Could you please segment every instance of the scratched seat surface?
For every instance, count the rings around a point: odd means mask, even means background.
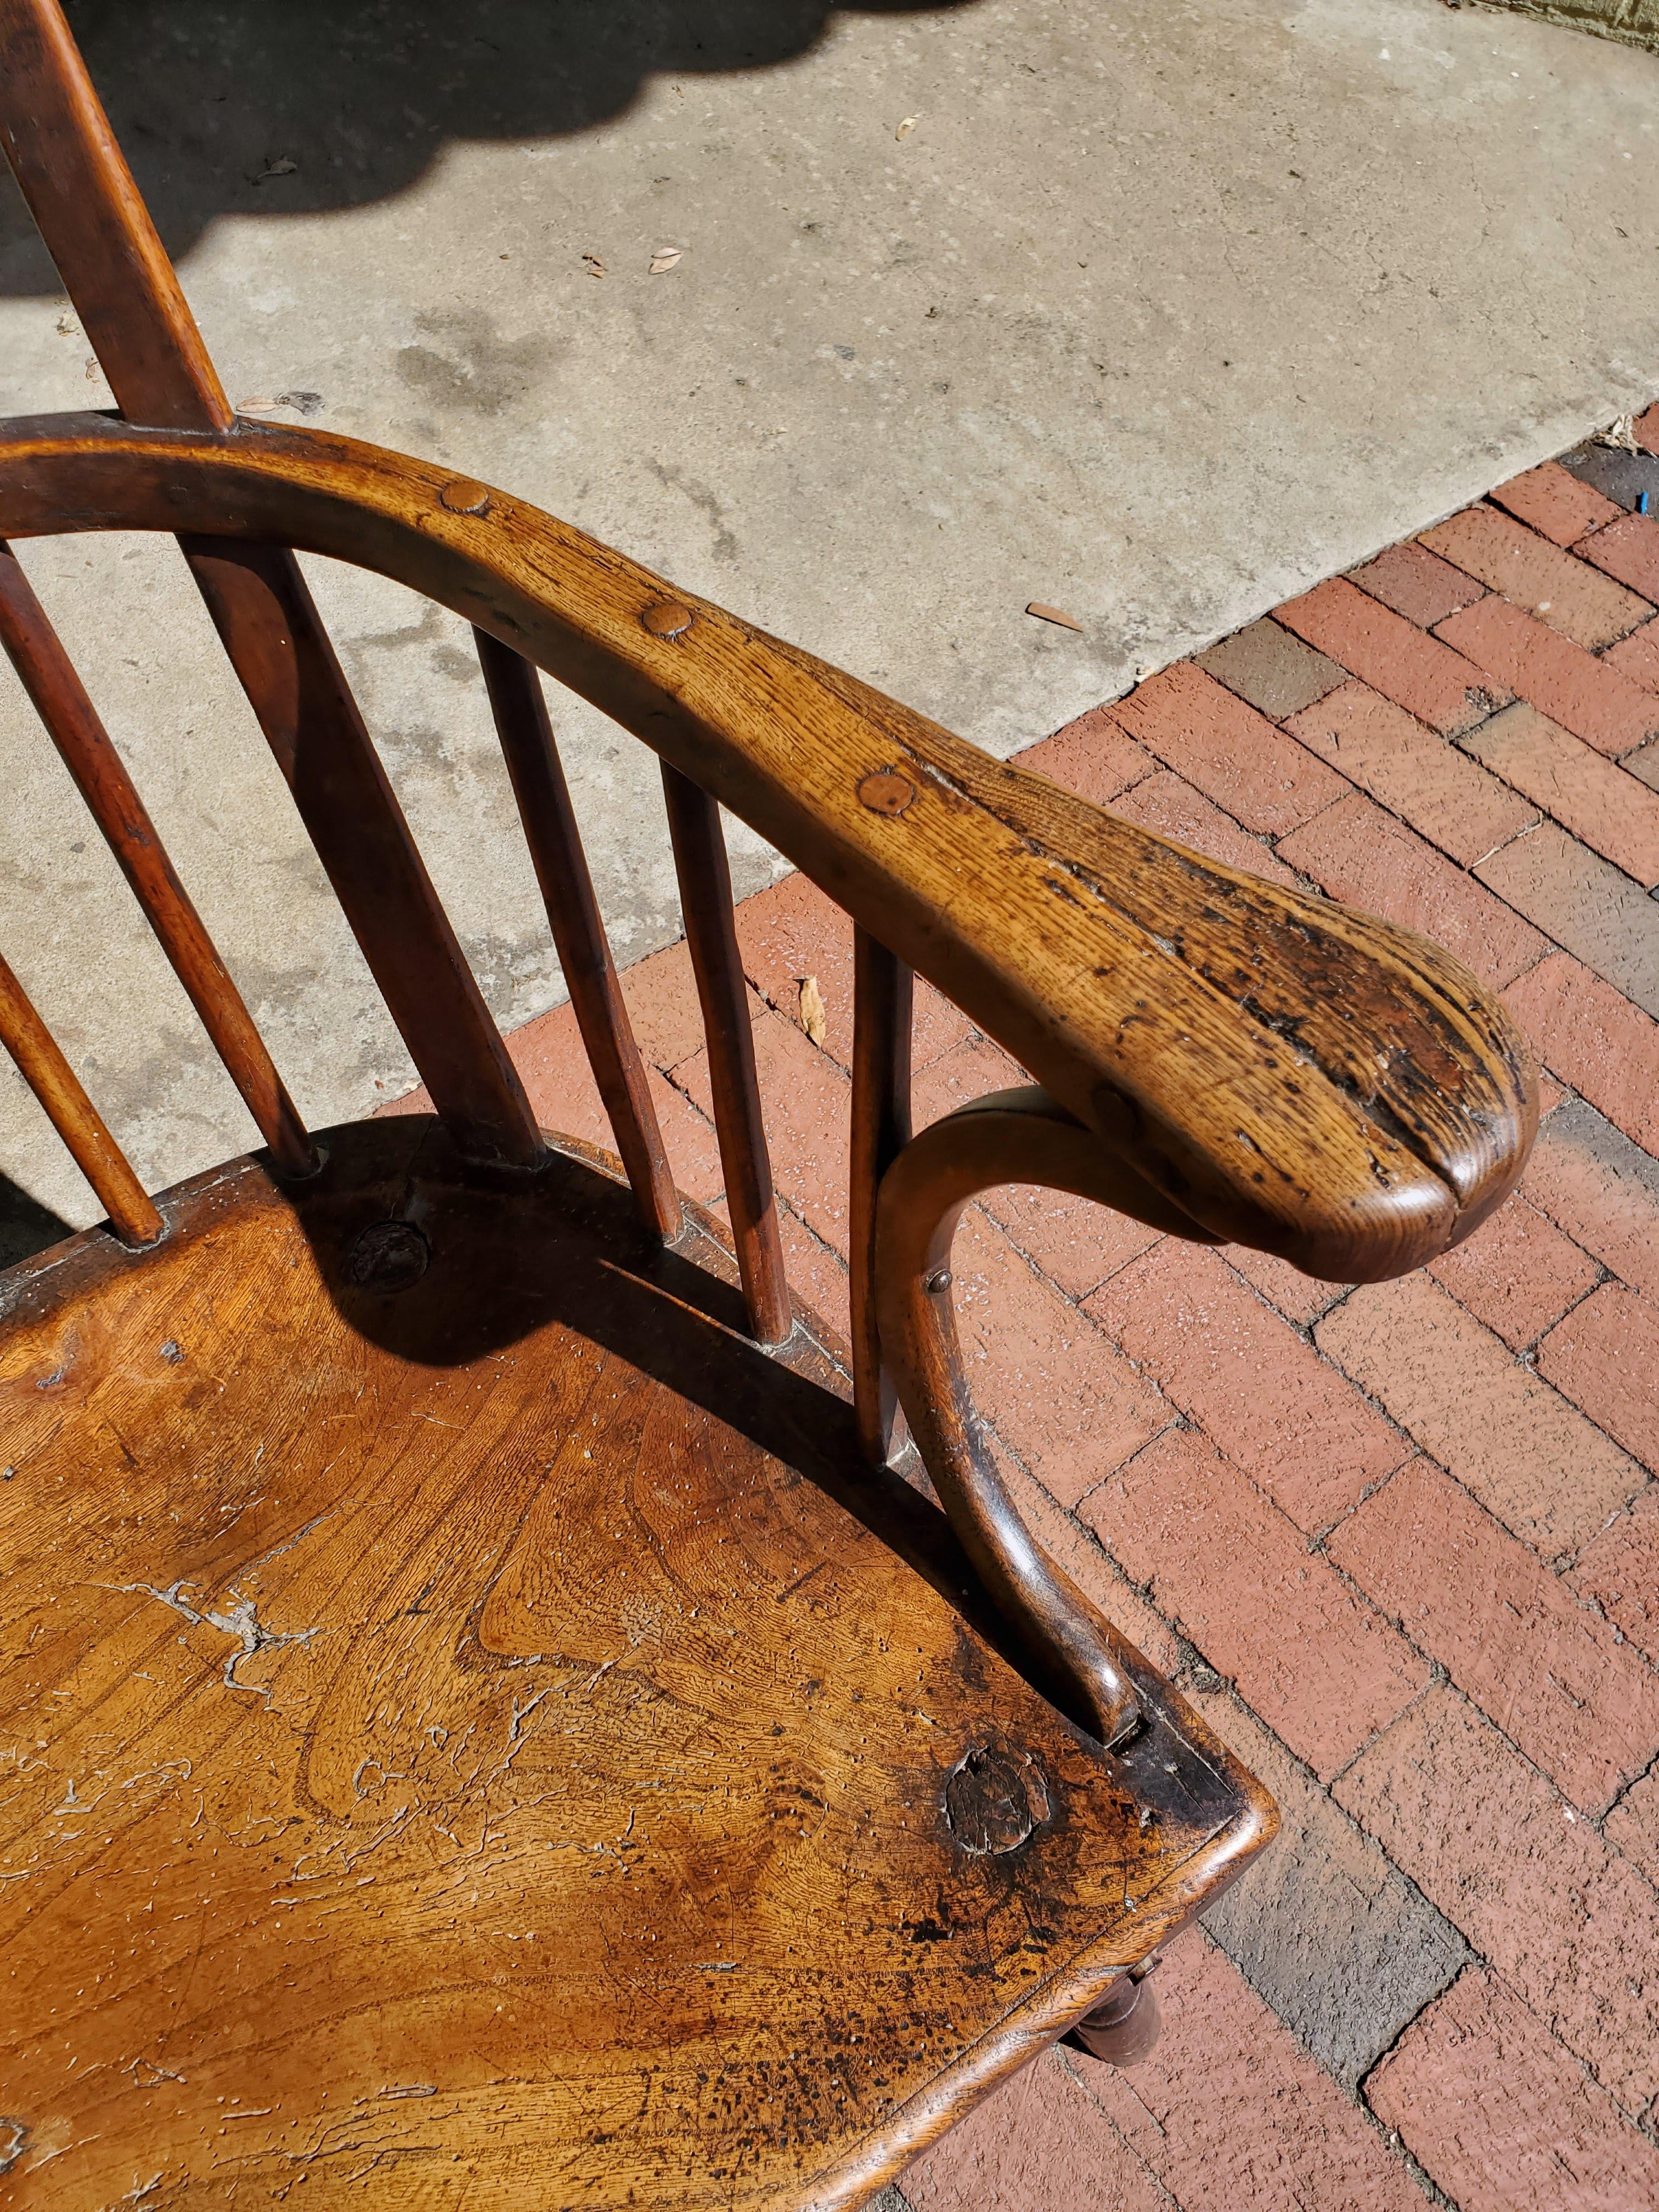
[[[0,2021],[0,2152],[25,2207],[405,2204],[533,2207],[854,2205],[1170,1928],[1260,1834],[1259,1797],[1166,1688],[1143,1674],[1151,1723],[1118,1758],[1103,1753],[1031,1690],[991,1642],[940,1515],[895,1476],[861,1473],[838,1372],[805,1327],[781,1358],[747,1342],[729,1262],[699,1227],[667,1252],[641,1236],[619,1185],[568,1154],[533,1178],[458,1168],[430,1121],[410,1118],[332,1133],[325,1170],[296,1200],[249,1162],[200,1178],[163,1201],[174,1233],[145,1254],[94,1231],[5,1278],[0,1376],[11,1469],[0,1486],[0,1956],[9,1996]]]

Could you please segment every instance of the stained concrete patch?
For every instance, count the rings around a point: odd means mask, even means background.
[[[1209,1724],[1269,1789],[1281,1808],[1279,1838],[1205,1917],[1205,1925],[1255,1988],[1326,2070],[1351,2092],[1412,2019],[1449,1984],[1470,1955],[1462,1939],[1233,1696],[1214,1692],[1194,1698]]]
[[[174,0],[162,11],[88,3],[75,21],[232,395],[264,414],[424,454],[543,506],[1006,754],[1650,398],[1659,382],[1650,210],[1659,198],[1659,58],[1434,0],[1125,0],[1108,10],[1037,0],[836,9],[823,1],[502,0],[489,11]],[[315,1121],[368,1110],[413,1077],[172,547],[110,537],[27,544],[21,550],[306,1113]],[[0,939],[150,1181],[169,1182],[248,1141],[249,1126],[14,683],[0,671]],[[462,624],[376,580],[307,562],[346,664],[495,1012],[516,1024],[563,999]],[[653,757],[584,705],[556,695],[553,705],[603,902],[624,960],[669,940],[680,926]],[[25,412],[109,404],[86,341],[9,189],[0,190],[0,408]],[[0,1169],[65,1218],[92,1218],[90,1197],[10,1085],[0,1087]],[[775,856],[737,836],[738,890],[771,880]],[[1080,635],[1029,618],[1034,599],[1074,612]]]
[[[1652,50],[1659,50],[1659,0],[1483,0],[1483,3],[1531,16],[1565,27],[1574,28]],[[1449,0],[1451,5],[1460,5],[1460,0]]]

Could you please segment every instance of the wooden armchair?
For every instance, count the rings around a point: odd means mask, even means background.
[[[347,439],[234,417],[53,0],[0,0],[4,144],[121,409],[0,428],[0,535],[134,528],[175,534],[436,1112],[308,1133],[14,555],[0,548],[0,636],[265,1139],[265,1150],[147,1197],[9,969],[0,969],[0,1030],[110,1217],[0,1279],[0,1710],[6,1715],[0,1937],[11,1998],[0,2033],[0,2167],[19,2206],[793,2207],[855,2206],[1010,2070],[1065,2032],[1123,2059],[1148,2033],[1139,1972],[1272,1833],[1269,1799],[1032,1540],[996,1473],[957,1362],[949,1273],[953,1224],[975,1191],[1014,1180],[1080,1194],[1182,1237],[1243,1242],[1343,1281],[1397,1274],[1468,1234],[1515,1182],[1537,1113],[1526,1048],[1490,994],[1428,941],[1198,857],[1063,793],[494,489]],[[295,547],[396,577],[471,623],[549,919],[621,1160],[538,1130],[307,596]],[[857,924],[850,1378],[785,1285],[718,807],[769,837]],[[538,671],[592,700],[659,754],[707,1039],[733,1241],[673,1189],[575,830]],[[912,971],[924,974],[1038,1079],[909,1133],[908,1062]],[[894,1449],[896,1398],[943,1512]]]

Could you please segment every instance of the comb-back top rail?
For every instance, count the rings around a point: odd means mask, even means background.
[[[493,489],[457,513],[446,471],[325,432],[240,425],[224,433],[151,432],[96,416],[11,423],[0,438],[0,536],[76,529],[147,529],[283,543],[380,571],[446,605],[599,706],[781,850],[898,957],[938,986],[1201,1232],[1255,1245],[1330,1280],[1379,1280],[1417,1267],[1472,1231],[1516,1181],[1536,1124],[1536,1079],[1525,1042],[1499,1002],[1448,953],[1409,930],[1254,878],[1170,843],[980,750],[811,655],[682,592],[567,525]],[[665,635],[649,619],[672,599],[691,619]]]

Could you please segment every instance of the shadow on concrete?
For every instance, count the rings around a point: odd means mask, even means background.
[[[34,1255],[74,1233],[70,1224],[43,1206],[3,1174],[0,1174],[0,1268],[9,1267],[20,1260]]]
[[[901,15],[973,4],[967,0],[69,0],[68,15],[141,189],[174,259],[186,254],[214,218],[228,214],[313,213],[364,205],[406,190],[451,142],[547,138],[582,131],[623,114],[651,79],[775,68],[810,52],[836,13]],[[0,295],[56,295],[58,282],[8,173],[0,170]]]

